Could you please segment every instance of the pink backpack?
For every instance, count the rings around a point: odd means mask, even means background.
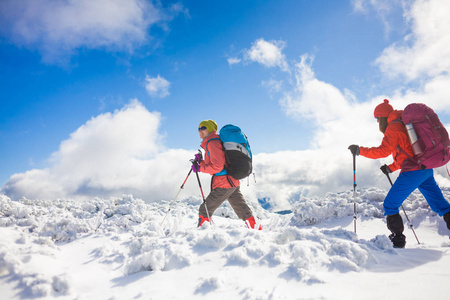
[[[432,169],[446,165],[450,158],[450,141],[448,132],[442,124],[437,115],[433,110],[424,104],[418,103],[412,103],[405,108],[402,114],[402,120],[406,127],[414,152],[414,157],[410,157],[402,163],[402,169],[405,170],[417,168],[419,165],[421,169]]]

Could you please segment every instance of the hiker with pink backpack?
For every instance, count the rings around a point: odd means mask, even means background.
[[[423,194],[431,209],[444,219],[450,231],[450,205],[444,197],[434,178],[433,169],[445,165],[450,159],[450,142],[448,133],[432,109],[424,104],[416,103],[410,104],[403,110],[394,110],[386,98],[382,103],[377,106],[374,111],[374,116],[379,124],[379,130],[385,135],[380,146],[371,148],[354,145],[348,147],[354,156],[360,155],[372,159],[384,158],[392,154],[394,161],[391,165],[383,165],[380,169],[385,175],[400,169],[400,174],[385,198],[383,205],[387,219],[387,227],[392,233],[389,237],[396,248],[405,248],[406,238],[403,233],[404,227],[402,218],[399,213],[399,209],[406,198],[417,188]]]

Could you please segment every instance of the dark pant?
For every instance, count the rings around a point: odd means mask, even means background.
[[[246,203],[244,197],[240,191],[240,187],[235,187],[231,188],[217,188],[211,191],[205,200],[207,209],[210,217],[212,216],[214,212],[222,203],[228,199],[228,201],[237,215],[240,219],[245,220],[252,216],[252,211]],[[199,214],[204,217],[207,217],[208,215],[205,208],[205,203],[201,203],[199,210]]]

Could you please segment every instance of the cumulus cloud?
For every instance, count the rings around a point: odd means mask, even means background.
[[[257,165],[265,191],[259,191],[274,199],[274,203],[281,204],[285,201],[294,201],[303,194],[319,194],[329,191],[339,191],[351,186],[352,160],[347,147],[352,143],[367,146],[379,146],[382,137],[373,118],[373,108],[385,98],[389,98],[395,109],[402,109],[411,102],[419,102],[427,104],[435,110],[445,122],[450,112],[449,102],[450,92],[447,88],[450,84],[449,66],[450,58],[449,42],[450,22],[445,13],[450,7],[448,1],[419,1],[412,2],[410,7],[405,6],[405,22],[412,24],[411,34],[407,35],[401,43],[396,43],[385,49],[376,61],[382,73],[390,79],[392,75],[403,77],[405,81],[399,83],[399,88],[389,95],[381,94],[370,99],[357,100],[351,91],[337,89],[333,84],[322,81],[316,77],[312,68],[314,57],[305,53],[292,69],[293,80],[285,80],[286,83],[292,82],[291,86],[286,85],[279,102],[286,115],[314,128],[314,133],[307,151],[288,151],[256,156],[259,161]],[[377,161],[361,157],[357,157],[357,187],[367,187],[376,186],[389,188],[389,184],[379,168],[382,164],[392,162],[392,156]],[[367,13],[375,8],[384,25],[388,27],[386,16],[394,4],[389,1],[362,1],[354,1],[355,8]],[[435,170],[436,179],[441,186],[450,186],[450,181],[444,167]],[[405,88],[404,84],[419,79],[419,83]],[[393,174],[394,179],[398,172]]]
[[[246,53],[246,59],[271,67],[279,67],[288,71],[286,80],[271,79],[262,82],[262,86],[267,87],[271,93],[282,93],[279,103],[281,108],[288,117],[298,120],[302,124],[308,124],[314,131],[307,150],[261,153],[254,156],[254,169],[258,179],[258,184],[248,187],[251,192],[243,192],[248,199],[267,198],[275,210],[288,208],[291,202],[296,201],[302,196],[321,195],[331,191],[341,191],[352,188],[353,180],[352,157],[347,147],[351,144],[378,146],[383,136],[378,130],[378,126],[373,116],[373,108],[387,96],[381,95],[360,104],[350,90],[340,90],[331,84],[317,79],[313,69],[314,56],[305,54],[293,66],[289,66],[283,53],[284,43],[268,42],[259,38]],[[379,186],[389,188],[388,183],[379,170],[380,166],[393,158],[378,160],[358,159],[358,185],[364,187]]]
[[[106,49],[112,51],[126,51],[131,52],[137,47],[149,41],[148,30],[150,26],[170,20],[172,15],[182,12],[182,8],[174,5],[166,10],[150,1],[144,0],[98,0],[94,1],[86,0],[2,0],[0,4],[0,22],[4,34],[10,38],[15,44],[38,50],[46,63],[62,63],[80,48],[97,49]]]
[[[163,98],[169,96],[170,94],[169,90],[171,83],[164,78],[159,75],[156,77],[152,78],[147,75],[145,81],[146,79],[146,82],[145,87],[149,95],[153,97]]]
[[[347,90],[342,91],[331,84],[321,81],[316,77],[312,68],[313,57],[304,54],[293,70],[296,79],[293,86],[284,95],[280,100],[280,104],[286,115],[303,123],[313,124],[314,132],[308,150],[288,151],[255,155],[254,161],[255,165],[254,169],[258,177],[258,185],[251,187],[252,193],[247,194],[249,198],[268,198],[275,210],[287,208],[301,196],[323,195],[328,192],[337,192],[351,189],[353,183],[352,156],[347,148],[351,143],[370,147],[380,145],[383,135],[378,130],[378,125],[373,116],[373,109],[386,98],[390,98],[392,105],[397,109],[401,109],[411,102],[412,91],[407,94],[397,94],[390,97],[382,94],[364,102],[358,102],[353,94]],[[375,160],[357,156],[357,189],[375,186],[388,189],[389,184],[384,175],[379,169],[384,163],[388,164],[392,162],[392,155],[386,158]],[[430,91],[438,92],[440,85],[416,93],[417,99],[433,108],[438,112],[442,112],[443,105],[437,105],[437,100],[427,101]],[[444,167],[435,170],[437,182],[442,186],[450,186],[450,182]],[[395,181],[398,171],[391,176]]]
[[[411,6],[405,8],[405,18],[411,25],[411,33],[405,36],[402,41],[396,43],[385,49],[376,62],[385,76],[394,77],[400,76],[408,81],[439,76],[448,76],[450,68],[450,18],[448,18],[448,11],[450,11],[450,2],[445,0],[435,0],[425,1],[420,0],[412,2]]]
[[[299,61],[289,66],[282,51],[286,44],[270,42],[260,39],[254,42],[250,50],[245,51],[245,59],[259,63],[269,67],[279,67],[290,72],[286,73],[287,78],[283,80],[270,79],[262,82],[262,86],[267,87],[271,93],[280,93],[279,103],[281,108],[287,116],[314,130],[306,150],[258,154],[254,156],[254,168],[259,183],[248,188],[252,191],[245,195],[250,198],[268,198],[275,209],[284,209],[304,195],[322,195],[328,192],[351,189],[353,182],[352,156],[347,148],[351,143],[370,147],[380,145],[383,135],[378,130],[378,125],[373,117],[373,109],[387,97],[395,109],[402,109],[411,102],[419,102],[427,104],[436,111],[444,122],[450,111],[448,103],[450,79],[448,72],[447,58],[450,47],[446,47],[449,20],[445,17],[444,8],[450,5],[437,0],[427,1],[418,1],[412,2],[410,7],[406,6],[405,23],[412,24],[412,34],[405,36],[404,42],[391,45],[380,56],[376,62],[384,76],[401,75],[406,78],[405,82],[400,82],[397,90],[388,94],[381,93],[369,99],[359,99],[349,90],[341,90],[331,83],[325,82],[316,77],[313,68],[314,56],[307,54],[301,55]],[[388,189],[390,185],[379,169],[381,165],[392,162],[393,157],[376,160],[357,157],[357,180],[358,188],[377,186]],[[401,6],[401,2],[384,0],[372,1],[358,0],[353,3],[356,12],[371,13],[374,9],[388,32],[390,25],[387,18],[394,6]],[[444,167],[435,170],[436,179],[441,186],[450,186],[450,181]],[[415,79],[425,79],[418,84],[405,87],[404,83]],[[391,175],[394,181],[398,172]]]
[[[381,94],[370,99],[358,100],[350,90],[340,90],[332,84],[322,81],[316,77],[312,67],[314,60],[313,56],[304,53],[292,68],[292,79],[286,80],[283,89],[277,89],[283,94],[279,101],[280,106],[287,116],[297,120],[302,124],[309,124],[315,131],[310,141],[309,150],[299,151],[286,151],[269,154],[260,154],[255,157],[255,169],[259,177],[259,190],[252,191],[259,197],[268,197],[274,206],[281,208],[289,206],[289,202],[295,201],[303,195],[319,195],[331,191],[340,191],[352,187],[352,158],[347,148],[351,143],[367,146],[379,146],[383,136],[379,131],[373,116],[373,109],[387,97],[395,109],[402,109],[411,102],[419,102],[427,104],[445,119],[445,114],[450,112],[448,105],[450,93],[446,86],[450,85],[449,76],[441,73],[417,85],[406,89],[402,87],[390,95]],[[375,186],[389,188],[389,184],[379,168],[383,164],[392,162],[393,157],[389,157],[377,160],[373,160],[361,157],[357,157],[357,187],[368,187]],[[450,182],[444,168],[435,169],[437,182],[442,186],[449,186]],[[394,181],[398,172],[393,174]]]
[[[248,60],[259,63],[267,67],[278,67],[284,71],[288,71],[288,65],[285,56],[282,52],[285,46],[285,42],[281,41],[267,41],[263,39],[258,39],[253,43],[251,48],[245,52],[245,58]]]
[[[302,55],[300,62],[296,64],[295,73],[296,83],[292,91],[288,92],[280,102],[281,105],[287,115],[295,118],[298,117],[308,118],[317,122],[321,123],[339,118],[349,113],[350,107],[348,100],[338,89],[330,84],[317,80],[311,67],[313,57],[306,55]]]
[[[31,199],[78,198],[119,196],[123,194],[132,194],[147,201],[172,200],[190,168],[190,159],[197,150],[167,149],[164,145],[164,137],[159,131],[161,116],[158,112],[149,112],[138,100],[133,100],[125,107],[112,113],[105,113],[91,119],[71,134],[69,138],[61,142],[59,149],[49,158],[47,167],[13,175],[3,187],[1,192],[15,199],[26,197]],[[257,181],[249,186],[243,185],[242,191],[249,202],[256,202],[258,198],[268,197],[274,209],[285,209],[290,207],[290,201],[296,201],[301,195],[322,194],[329,191],[339,191],[351,188],[352,178],[351,156],[346,148],[350,142],[364,141],[361,137],[367,136],[367,132],[359,136],[349,128],[356,127],[349,115],[345,124],[332,123],[334,119],[325,121],[318,134],[329,135],[323,138],[323,144],[318,143],[316,149],[304,151],[287,151],[268,154],[261,153],[254,156],[254,169]],[[182,197],[200,195],[198,186],[194,177],[186,182]],[[210,176],[201,173],[201,178],[207,194]],[[376,172],[377,168],[365,167],[361,174]],[[370,180],[369,186],[377,185],[375,181]],[[376,121],[371,128],[376,131]],[[340,125],[333,129],[333,124]],[[368,159],[363,164],[369,164]]]
[[[403,14],[403,22],[408,26],[407,31],[402,40],[392,44],[385,49],[375,61],[381,72],[383,77],[391,79],[396,78],[399,88],[388,96],[396,102],[399,108],[403,107],[412,102],[421,102],[427,104],[439,113],[450,114],[450,109],[448,102],[450,92],[447,88],[450,84],[450,21],[445,13],[450,9],[450,2],[443,0],[433,0],[427,1],[419,0],[406,2],[381,0],[374,1],[370,0],[355,0],[353,3],[355,11],[368,14],[374,11],[378,14],[388,15],[393,5],[402,4]]]
[[[133,194],[148,201],[166,199],[170,199],[180,185],[190,167],[189,158],[197,151],[166,149],[163,145],[163,137],[159,132],[161,116],[158,112],[149,112],[138,100],[133,100],[125,107],[112,113],[105,113],[91,119],[71,134],[69,138],[61,143],[59,150],[52,154],[48,162],[48,166],[43,169],[35,169],[19,174],[13,175],[3,187],[2,192],[16,199],[24,196],[32,199],[53,198],[101,197],[118,196],[125,194]],[[191,185],[191,193],[196,195],[199,188]]]
[[[342,191],[352,188],[352,156],[347,148],[351,143],[369,146],[379,146],[383,135],[378,132],[378,126],[373,116],[373,108],[384,99],[378,97],[363,103],[357,102],[354,95],[348,91],[342,91],[331,84],[317,79],[312,68],[314,57],[306,54],[300,57],[300,61],[292,68],[295,79],[292,86],[285,91],[283,96],[280,100],[280,105],[286,115],[303,123],[312,125],[314,132],[308,150],[286,151],[269,154],[260,154],[255,156],[255,169],[259,177],[259,190],[254,190],[255,196],[270,198],[269,202],[278,209],[289,207],[289,203],[298,200],[300,196],[322,195],[331,191]],[[378,168],[391,158],[376,161],[362,158],[358,158],[358,186],[364,187],[377,186],[383,186],[387,188],[388,184]]]

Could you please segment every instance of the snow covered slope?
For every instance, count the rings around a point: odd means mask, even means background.
[[[235,215],[227,203],[214,214],[214,224],[196,228],[200,198],[192,197],[177,202],[161,227],[161,222],[169,207],[169,203],[146,203],[129,195],[116,199],[93,199],[83,202],[67,200],[26,200],[14,201],[0,194],[0,294],[2,299],[54,298],[61,299],[363,299],[448,299],[450,292],[450,233],[442,219],[431,212],[420,193],[415,193],[403,204],[422,244],[417,243],[410,229],[405,229],[407,249],[393,249],[387,237],[388,233],[382,212],[382,204],[386,191],[372,188],[359,191],[357,199],[357,235],[353,231],[353,201],[352,192],[328,194],[324,197],[300,198],[295,204],[290,214],[282,215],[268,212],[251,202],[252,209],[265,230],[249,230]],[[445,197],[450,200],[450,190],[444,190]]]

